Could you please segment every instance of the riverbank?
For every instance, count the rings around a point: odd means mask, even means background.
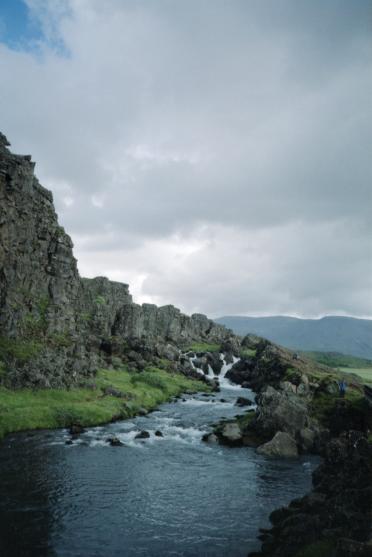
[[[242,343],[256,350],[253,357],[241,358],[226,375],[232,381],[251,388],[257,392],[256,398],[257,408],[244,416],[217,424],[213,433],[205,439],[215,440],[223,445],[256,447],[259,454],[272,457],[295,457],[309,453],[321,455],[325,462],[313,473],[313,490],[303,498],[293,500],[289,506],[276,510],[270,515],[271,529],[262,528],[259,538],[263,543],[260,551],[252,553],[252,557],[349,557],[353,555],[370,556],[372,547],[371,515],[372,511],[372,415],[370,398],[361,378],[351,372],[347,373],[320,364],[268,342],[246,336]]]
[[[190,379],[177,372],[170,372],[149,366],[145,371],[138,373],[129,372],[124,368],[117,370],[101,370],[93,377],[81,384],[78,388],[62,389],[10,389],[0,386],[0,438],[12,432],[37,429],[53,429],[75,425],[88,426],[98,425],[143,414],[155,408],[159,405],[184,392],[191,393],[211,390],[203,381]]]
[[[247,409],[236,404],[238,397],[253,398],[253,392],[222,382],[221,390],[193,395],[183,395],[158,407],[147,415],[86,429],[79,435],[70,435],[67,429],[45,430],[9,435],[0,447],[1,502],[2,518],[1,555],[12,557],[29,554],[31,548],[38,557],[49,555],[90,557],[95,554],[107,557],[130,556],[170,557],[175,555],[213,557],[246,557],[248,551],[258,550],[257,534],[260,526],[268,526],[267,517],[278,506],[282,506],[309,491],[312,471],[318,463],[317,457],[306,457],[288,462],[265,459],[250,448],[232,449],[202,442],[203,435],[222,417],[231,418]],[[109,440],[118,439],[122,445],[113,447]]]

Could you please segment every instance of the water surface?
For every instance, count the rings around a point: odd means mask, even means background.
[[[90,429],[71,445],[66,444],[70,437],[66,430],[34,432],[9,436],[0,445],[0,553],[1,557],[44,556],[81,557],[183,556],[188,557],[242,557],[260,545],[256,538],[259,527],[268,526],[268,514],[274,509],[305,493],[311,485],[311,473],[318,459],[306,457],[296,460],[271,460],[257,454],[250,448],[230,448],[202,443],[201,436],[219,419],[247,411],[234,405],[238,395],[253,398],[253,392],[230,384],[223,378],[221,392],[209,396],[193,395],[162,406],[148,416]],[[125,443],[125,447],[110,447],[105,440],[112,435],[117,436]],[[150,431],[150,439],[140,440],[134,437],[141,430]],[[160,430],[164,437],[155,437],[155,430]]]

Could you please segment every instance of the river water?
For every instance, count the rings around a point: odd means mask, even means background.
[[[250,448],[231,448],[203,443],[200,438],[218,419],[231,417],[246,410],[235,405],[238,395],[253,399],[253,392],[232,384],[224,377],[221,382],[221,392],[210,395],[189,395],[161,407],[147,416],[89,429],[70,445],[65,443],[71,438],[65,430],[35,432],[8,436],[0,445],[0,557],[42,557],[47,556],[70,557],[159,557],[174,556],[197,557],[242,557],[261,546],[256,537],[259,528],[268,526],[268,515],[274,509],[305,493],[311,486],[311,473],[319,460],[308,456],[293,461],[264,458]],[[122,447],[111,447],[105,440],[114,434],[126,445]],[[150,439],[134,439],[141,429],[150,432]],[[157,429],[163,433],[163,437],[154,436]]]

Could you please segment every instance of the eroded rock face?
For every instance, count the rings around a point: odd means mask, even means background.
[[[172,359],[177,360],[175,345],[193,341],[220,342],[229,337],[228,330],[200,314],[186,316],[173,306],[156,307],[150,304],[138,305],[133,303],[128,286],[105,278],[81,279],[78,272],[71,239],[58,223],[51,192],[40,185],[34,174],[34,165],[30,156],[13,155],[8,148],[9,144],[4,135],[0,133],[0,365],[7,370],[2,380],[15,386],[62,386],[78,382],[83,376],[91,374],[99,365],[112,364],[115,357],[119,362],[137,342],[142,360],[134,363],[139,370],[149,361],[148,354],[167,358],[172,352]]]

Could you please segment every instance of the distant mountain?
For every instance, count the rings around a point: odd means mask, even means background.
[[[225,316],[214,320],[218,323],[222,324],[233,330],[237,334],[242,335],[253,333],[289,348],[301,350],[316,351],[339,352],[343,354],[349,354],[364,358],[372,359],[372,320],[360,319],[347,317],[329,316],[319,319],[302,319],[284,316],[261,317]]]

